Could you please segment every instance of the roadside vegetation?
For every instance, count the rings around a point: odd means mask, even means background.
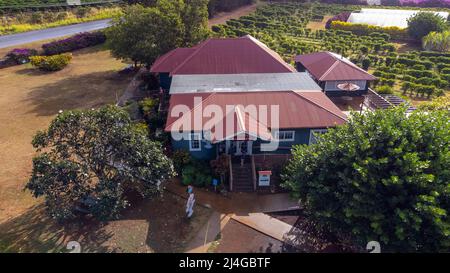
[[[111,18],[121,13],[121,8],[117,6],[113,6],[111,7],[81,7],[69,10],[55,11],[42,11],[24,12],[12,13],[14,14],[0,16],[0,35],[12,34],[55,27],[80,23],[93,21]]]

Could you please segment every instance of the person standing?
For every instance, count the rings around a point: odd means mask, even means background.
[[[195,201],[195,197],[193,191],[193,187],[189,185],[187,190],[188,196],[188,198],[186,206],[186,213],[188,218],[192,218],[191,217],[193,214],[193,209]]]

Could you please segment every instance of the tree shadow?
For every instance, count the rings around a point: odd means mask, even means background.
[[[122,219],[131,220],[145,220],[148,224],[145,241],[146,244],[152,251],[160,253],[176,253],[185,251],[186,246],[207,222],[212,211],[211,210],[200,206],[196,206],[194,215],[192,219],[188,219],[185,214],[185,199],[165,191],[164,195],[148,200],[144,200],[140,202],[132,202],[136,204],[123,213]]]
[[[137,200],[132,202],[133,206],[124,211],[120,219],[106,222],[100,222],[88,217],[80,217],[73,220],[60,223],[48,216],[43,204],[33,207],[22,215],[0,224],[0,252],[41,253],[52,253],[69,252],[66,247],[68,242],[73,241],[80,243],[82,253],[93,252],[97,253],[112,252],[157,252],[168,253],[183,252],[186,245],[205,223],[211,212],[205,208],[196,210],[196,216],[192,219],[186,219],[184,215],[184,201],[171,194],[166,194],[162,197],[157,197],[147,200]]]
[[[33,252],[43,253],[50,252],[68,252],[66,246],[69,241],[76,241],[80,243],[83,252],[115,252],[114,248],[104,246],[104,243],[110,239],[112,234],[106,231],[102,228],[102,224],[87,220],[76,222],[61,224],[52,219],[45,213],[45,209],[43,205],[37,205],[23,214],[4,223],[0,224],[0,252],[20,252],[24,253]]]
[[[31,104],[31,106],[27,113],[31,113],[40,116],[56,115],[61,110],[70,110],[80,108],[88,109],[98,107],[107,103],[114,103],[123,91],[130,78],[126,76],[119,75],[115,70],[91,73],[62,79],[58,81],[43,85],[32,89],[29,93],[25,100]],[[30,72],[25,68],[22,73],[39,73],[37,72]]]

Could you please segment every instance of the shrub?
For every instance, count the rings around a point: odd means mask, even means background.
[[[150,119],[155,115],[157,111],[157,107],[159,103],[159,100],[157,99],[150,98],[146,98],[139,102],[139,107],[142,114],[146,119]]]
[[[72,58],[72,54],[58,54],[60,55],[46,56],[34,56],[30,57],[31,64],[41,70],[46,71],[57,71],[61,70],[69,64]]]
[[[376,88],[377,93],[382,94],[393,94],[394,92],[393,93],[393,88],[390,86],[384,85]]]
[[[211,183],[213,178],[211,173],[211,169],[207,163],[203,161],[197,160],[191,160],[191,163],[183,168],[182,173],[182,183],[185,185],[193,185],[197,187],[203,187],[211,185]]]
[[[30,61],[30,57],[35,56],[37,55],[37,51],[33,49],[21,48],[16,48],[9,52],[6,56],[6,58],[12,61],[17,64],[22,64],[27,63]]]
[[[350,31],[357,35],[368,35],[374,32],[379,32],[389,34],[391,38],[398,39],[407,39],[408,35],[406,30],[398,27],[383,27],[365,24],[356,24],[344,22],[336,21],[332,21],[330,28],[333,29]]]
[[[371,60],[367,58],[366,58],[362,60],[362,68],[367,71],[369,68],[371,64]]]
[[[173,162],[175,171],[179,176],[181,174],[185,166],[187,166],[190,162],[191,164],[191,157],[188,151],[184,150],[177,150],[173,153],[172,158]]]
[[[426,50],[440,51],[443,52],[450,51],[450,31],[446,31],[442,32],[432,32],[425,36],[422,41],[423,47]]]
[[[68,52],[100,44],[104,43],[106,40],[106,35],[102,32],[86,32],[84,33],[80,33],[65,39],[54,41],[43,45],[42,47],[45,55],[53,55]]]
[[[446,23],[444,18],[437,14],[429,12],[419,12],[414,15],[408,19],[408,34],[413,38],[417,40],[422,40],[423,37],[427,35],[431,32],[440,32],[444,31],[446,27]]]

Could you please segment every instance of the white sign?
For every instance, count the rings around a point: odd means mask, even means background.
[[[259,171],[259,186],[270,186],[270,177],[272,173],[271,171]]]

